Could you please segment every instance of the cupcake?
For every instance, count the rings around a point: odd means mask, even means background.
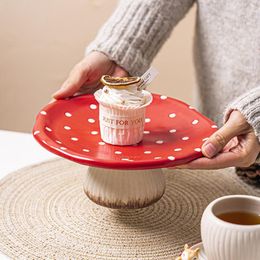
[[[94,93],[94,95],[99,104],[99,117],[101,137],[104,142],[115,145],[131,145],[139,143],[142,140],[145,120],[145,112],[146,108],[152,101],[152,95],[147,91],[140,89],[141,79],[140,77],[112,77],[105,74],[101,79],[101,81],[104,85],[103,89],[100,89]]]

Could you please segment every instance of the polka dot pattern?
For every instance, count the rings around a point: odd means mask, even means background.
[[[154,143],[159,144],[163,144],[165,142],[162,140],[158,140]]]
[[[68,112],[66,112],[65,115],[67,117],[72,117],[72,114]]]
[[[89,118],[88,121],[90,123],[95,123],[95,119],[91,118]]]
[[[90,107],[90,109],[94,110],[97,109],[97,105],[95,104],[91,104]]]
[[[45,129],[49,132],[53,131],[52,130],[52,129],[46,126]]]
[[[175,118],[176,116],[176,114],[174,113],[172,113],[170,114],[169,115],[170,118]]]
[[[204,141],[216,131],[216,125],[211,121],[202,116],[194,109],[183,103],[169,97],[161,95],[154,95],[153,104],[147,107],[142,142],[131,146],[114,146],[106,143],[101,139],[98,119],[99,111],[97,103],[92,95],[74,97],[65,102],[56,101],[40,111],[41,116],[37,117],[37,121],[34,127],[34,136],[38,141],[57,153],[61,156],[83,164],[96,166],[100,163],[102,167],[128,169],[134,169],[166,167],[177,165],[181,159],[182,164],[191,160],[189,158],[197,158],[201,157],[201,147]]]
[[[160,98],[162,100],[166,100],[167,98],[167,96],[161,95]]]

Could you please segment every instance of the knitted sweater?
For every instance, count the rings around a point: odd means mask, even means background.
[[[197,101],[199,110],[220,125],[222,124],[223,112],[229,113],[231,109],[238,109],[252,126],[260,141],[260,0],[254,0],[149,0],[121,0],[113,14],[100,30],[96,38],[87,48],[86,53],[96,50],[104,53],[132,75],[140,75],[149,67],[153,59],[176,25],[185,15],[195,1],[197,5],[197,14],[194,53],[197,81]]]

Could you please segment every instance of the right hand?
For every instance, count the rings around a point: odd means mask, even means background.
[[[63,99],[74,95],[75,94],[92,93],[96,91],[101,86],[100,79],[104,74],[120,77],[128,76],[128,74],[122,67],[118,66],[115,62],[110,60],[106,55],[100,52],[95,51],[86,56],[84,59],[74,66],[69,75],[66,81],[64,82],[59,90],[53,94],[53,99]]]

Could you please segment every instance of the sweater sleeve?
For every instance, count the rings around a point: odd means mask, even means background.
[[[241,112],[246,119],[248,123],[252,126],[259,141],[260,143],[260,87],[256,87],[236,99],[235,101],[228,105],[227,109],[226,109],[224,117],[224,121],[227,121],[231,112],[234,110],[237,110]]]
[[[121,0],[113,14],[103,26],[100,30],[96,38],[86,49],[86,55],[92,51],[99,51],[107,55],[112,60],[122,67],[132,75],[141,75],[150,65],[153,59],[170,34],[175,25],[182,19],[192,5],[195,0]]]

